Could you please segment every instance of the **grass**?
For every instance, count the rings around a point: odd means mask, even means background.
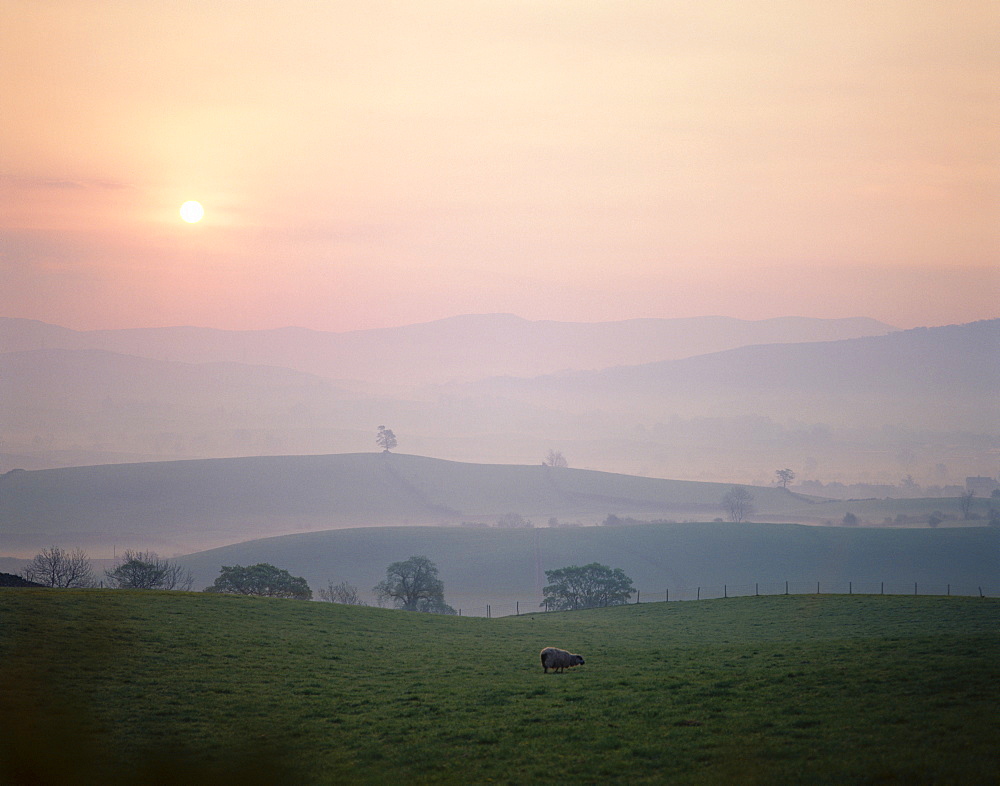
[[[0,593],[0,782],[21,783],[523,783],[571,779],[584,783],[995,783],[1000,766],[1000,658],[1000,601],[992,599],[854,596],[791,596],[664,604],[498,619],[454,618],[324,604],[193,594],[9,589]],[[536,653],[549,643],[586,655],[587,665],[561,675],[543,675]]]

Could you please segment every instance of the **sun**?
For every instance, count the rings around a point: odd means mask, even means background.
[[[204,215],[204,208],[198,201],[188,201],[180,206],[180,214],[183,220],[189,223],[195,223],[201,220]]]

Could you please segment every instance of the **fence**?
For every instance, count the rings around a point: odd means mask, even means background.
[[[656,592],[638,591],[632,603],[678,602],[755,596],[820,594],[859,595],[907,595],[984,597],[997,597],[998,588],[976,585],[966,584],[870,581],[866,582],[840,581],[821,582],[785,581],[766,583],[707,585],[692,587],[682,587]],[[517,601],[458,608],[458,613],[463,616],[492,618],[532,613],[544,613],[548,610],[534,601]]]

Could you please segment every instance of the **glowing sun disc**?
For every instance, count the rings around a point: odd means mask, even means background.
[[[204,215],[204,208],[198,201],[186,201],[180,208],[180,214],[183,220],[189,223],[194,223],[200,221]]]

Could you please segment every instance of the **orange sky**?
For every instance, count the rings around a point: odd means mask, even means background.
[[[628,0],[224,1],[0,0],[0,316],[28,317],[79,328],[192,324],[224,328],[307,327],[336,330],[395,325],[466,313],[503,311],[530,318],[584,321],[721,314],[754,319],[785,315],[874,317],[903,328],[998,317],[1000,233],[998,16],[988,1],[870,0],[705,2]],[[201,224],[182,223],[177,208],[190,198],[206,205]]]

